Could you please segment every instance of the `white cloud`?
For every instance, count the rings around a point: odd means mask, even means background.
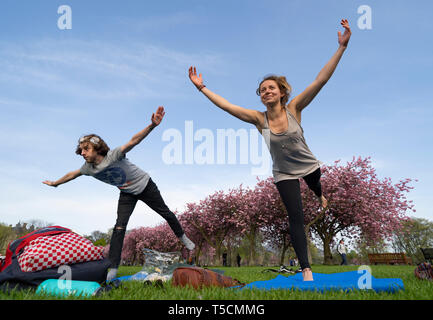
[[[131,30],[138,31],[151,31],[155,30],[160,32],[162,30],[166,30],[175,27],[189,25],[197,25],[203,23],[203,19],[200,17],[188,12],[174,12],[176,13],[167,14],[167,13],[161,16],[152,16],[141,19],[122,18],[117,18],[117,21]]]
[[[45,39],[24,44],[6,43],[0,43],[0,66],[3,70],[0,76],[0,81],[6,83],[12,83],[40,88],[48,92],[65,93],[82,97],[105,99],[148,97],[158,97],[170,95],[170,90],[161,90],[161,84],[167,89],[174,88],[183,84],[187,78],[187,69],[192,62],[205,66],[210,70],[221,71],[223,64],[223,57],[217,53],[202,53],[192,54],[150,44],[134,43],[123,44],[98,41],[70,40],[61,40]]]

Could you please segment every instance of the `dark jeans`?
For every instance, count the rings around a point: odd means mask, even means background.
[[[112,268],[117,268],[120,263],[124,237],[129,219],[139,199],[148,205],[152,209],[163,217],[167,222],[177,237],[181,237],[184,233],[184,232],[176,216],[169,209],[166,205],[155,183],[150,179],[147,185],[142,193],[138,195],[135,195],[124,192],[120,192],[118,204],[117,217],[110,243],[109,258],[110,259]]]
[[[310,265],[308,259],[307,242],[304,226],[304,217],[299,179],[294,179],[292,180],[284,180],[276,183],[277,188],[287,211],[289,218],[289,231],[293,247],[299,261],[301,269],[310,268]],[[320,181],[321,172],[319,167],[317,170],[303,178],[309,187],[318,197],[322,197],[322,191]]]
[[[340,265],[347,265],[347,263],[346,254],[340,254],[340,255],[342,259],[342,261]]]

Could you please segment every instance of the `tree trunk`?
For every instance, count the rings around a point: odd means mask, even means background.
[[[227,266],[229,267],[233,264],[231,263],[232,261],[232,248],[231,243],[229,240],[227,243]]]
[[[213,265],[221,265],[221,266],[223,265],[222,260],[222,254],[220,246],[217,246],[215,249],[215,253],[216,253],[214,258]]]
[[[256,263],[256,229],[255,231],[254,227],[248,235],[250,251],[249,249],[250,256],[250,259],[249,259],[252,264]]]
[[[309,230],[306,230],[307,247],[308,259],[308,261],[311,267],[312,263],[312,259],[311,250],[311,244],[312,246],[309,234]]]
[[[323,241],[324,257],[324,264],[327,265],[331,265],[332,263],[332,255],[330,246],[331,240],[330,238],[326,237],[325,237]]]
[[[201,239],[198,244],[197,247],[195,259],[194,263],[197,265],[199,265],[199,261],[202,250],[202,248],[204,241],[205,240]]]
[[[320,213],[308,224],[305,227],[305,232],[307,241],[307,245],[308,259],[310,265],[312,265],[312,259],[311,250],[310,245],[311,247],[311,242],[309,234],[310,234],[310,229],[313,225],[324,217],[326,210],[324,210],[322,209]],[[328,243],[328,247],[329,249],[329,245]]]
[[[254,236],[250,237],[249,236],[250,244],[249,242],[250,250],[250,256],[251,256],[250,260],[252,264],[255,264],[256,262],[255,244],[255,240]]]
[[[281,252],[280,261],[280,266],[283,265],[284,265],[285,254],[288,248],[289,248],[289,243],[285,240],[287,239],[284,239],[282,248]]]

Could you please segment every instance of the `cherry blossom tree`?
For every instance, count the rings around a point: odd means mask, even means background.
[[[237,210],[236,219],[236,225],[235,232],[228,236],[227,241],[227,246],[237,245],[239,246],[243,239],[246,239],[248,243],[249,249],[248,251],[249,255],[246,259],[248,264],[256,262],[257,258],[257,248],[256,248],[261,229],[268,221],[268,216],[263,207],[261,199],[262,195],[254,189],[245,188],[241,185],[236,189],[232,190],[231,195],[233,202],[236,203]]]
[[[284,264],[285,255],[288,249],[291,245],[291,239],[290,241],[288,215],[272,177],[262,180],[259,179],[254,189],[252,197],[256,200],[252,203],[256,207],[260,223],[261,231],[264,237],[264,240],[272,247],[279,250],[280,254],[280,265]]]
[[[199,227],[198,229],[195,224],[195,219],[194,215],[198,212],[197,205],[193,203],[187,203],[186,208],[187,208],[179,217],[179,221],[188,237],[195,243],[196,247],[194,253],[193,259],[194,259],[196,264],[200,264],[200,258],[203,252],[208,252],[209,246],[206,241],[201,232]]]
[[[238,190],[232,189],[227,193],[222,191],[218,191],[210,195],[196,204],[189,204],[187,207],[186,213],[188,213],[187,219],[188,223],[195,227],[196,229],[209,245],[215,249],[217,258],[221,259],[222,255],[224,240],[231,234],[239,231],[238,224],[241,207],[240,207],[238,199]]]
[[[412,201],[407,200],[405,194],[414,188],[409,186],[411,179],[404,179],[393,185],[390,178],[378,179],[375,169],[371,165],[370,157],[364,159],[355,157],[344,166],[339,165],[339,161],[335,161],[334,165],[321,168],[323,174],[321,179],[323,192],[328,201],[328,207],[326,211],[318,210],[318,201],[311,191],[306,191],[307,187],[303,183],[302,192],[306,226],[310,225],[311,229],[321,240],[323,244],[325,265],[331,263],[331,245],[337,234],[352,239],[357,239],[361,236],[373,243],[391,237],[394,231],[400,229],[404,221],[408,219],[407,212],[413,209]]]
[[[392,236],[395,231],[399,229],[407,218],[406,212],[414,209],[411,201],[407,201],[405,194],[414,188],[409,186],[411,179],[405,179],[393,184],[390,178],[379,179],[374,168],[372,167],[370,158],[354,158],[343,167],[338,160],[331,166],[322,166],[322,176],[321,180],[323,193],[328,200],[328,206],[326,210],[321,209],[318,199],[301,178],[301,190],[304,213],[305,231],[309,242],[313,234],[319,238],[323,244],[325,264],[331,262],[331,246],[337,234],[351,239],[366,239],[372,243],[381,241]],[[245,188],[241,185],[227,192],[217,191],[197,203],[186,204],[186,210],[178,216],[185,232],[196,244],[195,256],[198,261],[204,252],[207,260],[211,257],[221,259],[223,250],[231,250],[247,239],[249,243],[249,261],[255,261],[257,239],[264,239],[264,243],[280,250],[280,263],[283,264],[285,254],[291,243],[289,233],[288,215],[272,178],[259,180],[253,189]],[[152,228],[137,228],[126,234],[122,259],[133,262],[140,261],[142,247],[165,252],[182,250],[184,248],[170,229],[167,222]],[[213,254],[206,254],[209,250]]]
[[[125,236],[122,252],[122,261],[123,261],[129,264],[135,264],[137,263],[142,264],[144,261],[143,249],[150,249],[162,252],[168,252],[181,251],[183,247],[181,243],[169,226],[168,223],[165,222],[154,227],[144,227],[132,229]]]

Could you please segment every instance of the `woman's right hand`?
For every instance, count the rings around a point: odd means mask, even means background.
[[[203,85],[203,81],[202,76],[200,73],[198,77],[197,75],[196,68],[192,66],[189,69],[189,77],[191,81],[196,87],[198,89],[202,87]]]
[[[233,104],[228,101],[224,98],[215,93],[208,89],[202,90],[205,86],[203,83],[202,75],[200,73],[197,77],[197,72],[195,67],[191,66],[189,69],[189,77],[191,81],[197,88],[200,91],[214,104],[223,110],[243,121],[253,124],[261,131],[261,129],[259,129],[260,123],[263,123],[263,117],[259,111],[244,108]]]

